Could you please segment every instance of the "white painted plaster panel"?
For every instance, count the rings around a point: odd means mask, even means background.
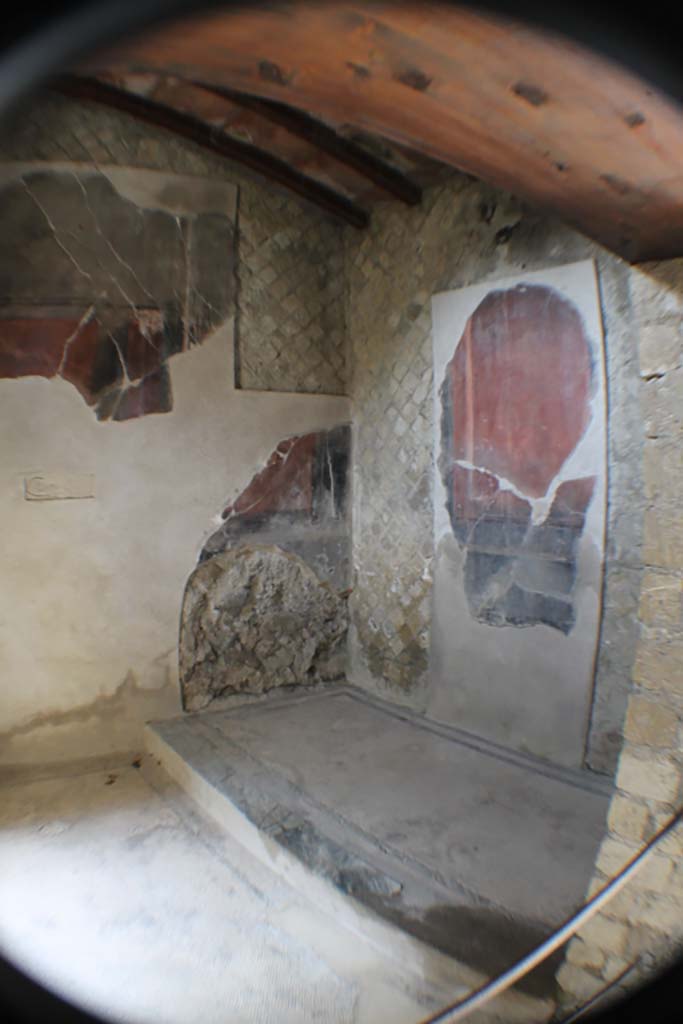
[[[606,501],[606,411],[603,336],[595,267],[592,259],[438,294],[432,303],[435,402],[434,501],[435,558],[431,660],[432,678],[427,715],[505,744],[563,764],[577,766],[582,763],[591,700],[600,620]],[[560,482],[594,474],[596,483],[577,548],[577,572],[572,594],[576,621],[567,635],[545,624],[523,626],[491,625],[476,619],[470,609],[464,583],[466,552],[452,532],[447,506],[445,486],[437,462],[442,445],[442,406],[439,392],[447,365],[471,315],[490,291],[511,288],[525,283],[549,286],[574,304],[582,318],[593,361],[593,381],[590,423],[544,495],[531,501],[533,523],[543,522]],[[547,365],[549,387],[553,380],[553,366]],[[501,480],[501,489],[517,490],[508,482]]]

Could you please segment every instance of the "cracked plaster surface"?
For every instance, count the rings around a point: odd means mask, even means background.
[[[577,573],[577,547],[596,482],[595,474],[568,479],[562,471],[585,431],[592,414],[590,399],[594,384],[591,349],[578,309],[554,289],[540,284],[521,284],[506,290],[491,290],[469,317],[439,389],[442,412],[440,465],[453,533],[466,552],[464,583],[471,613],[481,622],[499,626],[529,626],[541,623],[569,634],[575,623],[572,593]]]
[[[199,343],[233,311],[235,186],[125,167],[17,165],[4,165],[0,177],[0,200],[5,228],[0,250],[0,376],[60,376],[74,385],[99,419],[125,420],[152,412],[168,412],[172,407],[171,383],[166,364],[169,357]]]

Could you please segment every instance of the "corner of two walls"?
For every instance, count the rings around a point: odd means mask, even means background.
[[[601,888],[680,807],[683,791],[683,545],[680,511],[683,493],[683,258],[632,267],[557,221],[529,210],[512,198],[463,177],[426,192],[422,206],[408,211],[391,202],[376,207],[366,235],[347,234],[348,287],[347,316],[351,353],[354,447],[353,590],[350,603],[350,681],[397,701],[423,708],[428,687],[432,532],[432,401],[430,299],[435,292],[593,257],[597,268],[606,352],[608,415],[608,502],[601,628],[585,766],[615,777],[615,789],[587,898]],[[631,964],[636,967],[613,992],[614,997],[681,953],[683,946],[683,840],[680,829],[666,841],[646,868],[571,942],[557,976],[560,1006],[568,1011],[594,997]]]
[[[180,608],[184,585],[227,503],[241,493],[284,438],[320,434],[349,421],[344,351],[332,332],[322,347],[308,330],[322,307],[334,306],[333,286],[300,270],[312,244],[319,264],[326,249],[339,249],[340,230],[319,215],[192,146],[113,112],[44,95],[27,104],[7,130],[0,175],[34,211],[35,233],[17,249],[4,286],[0,345],[2,408],[2,517],[9,543],[3,558],[3,705],[0,726],[0,761],[5,765],[108,755],[136,748],[144,721],[180,711],[177,661]],[[234,302],[226,292],[232,290],[234,198],[240,189],[246,256],[237,269],[240,364],[233,366]],[[179,276],[169,272],[169,295],[156,295],[165,283],[154,278],[154,264],[164,259],[177,229]],[[270,351],[261,342],[266,331],[247,305],[263,296],[280,304],[268,310],[277,326]],[[194,218],[197,195],[219,197],[230,206],[227,217]],[[117,236],[118,214],[106,215],[123,202],[131,216]],[[60,222],[60,188],[71,195],[70,215]],[[128,233],[147,218],[156,224],[131,243]],[[23,269],[32,283],[26,295],[12,294]],[[58,252],[66,272],[51,273]],[[294,268],[300,276],[284,281],[283,270]],[[181,243],[194,231],[194,251]]]
[[[347,323],[350,347],[353,412],[353,589],[350,600],[349,681],[396,701],[424,711],[428,693],[433,554],[433,405],[431,299],[434,293],[593,257],[597,266],[607,358],[608,398],[608,520],[601,634],[585,763],[597,772],[612,773],[617,762],[637,640],[644,497],[641,469],[643,430],[639,407],[638,336],[630,299],[628,265],[559,222],[531,211],[512,197],[461,175],[426,191],[421,206],[410,209],[388,202],[375,206],[370,227],[361,237],[347,230]]]

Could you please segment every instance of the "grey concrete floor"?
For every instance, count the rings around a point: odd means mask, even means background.
[[[148,771],[148,757],[140,770],[128,762],[121,767],[53,778],[16,780],[0,785],[0,945],[4,954],[49,988],[109,1020],[155,1024],[241,1024],[247,1022],[362,1024],[390,1020],[410,1024],[441,1004],[444,994],[415,995],[400,970],[355,934],[349,934],[281,880],[245,854],[245,850],[203,816],[163,775]]]
[[[400,718],[390,708],[353,691],[328,691],[303,698],[276,700],[183,720],[187,731],[200,719],[226,740],[225,766],[231,766],[231,745],[247,753],[274,778],[279,775],[310,800],[311,806],[344,822],[395,855],[397,861],[411,863],[464,899],[469,895],[520,918],[551,927],[582,904],[598,848],[603,837],[610,787],[590,774],[564,770],[481,742],[477,749],[463,737],[406,711]],[[268,787],[262,772],[254,785]]]

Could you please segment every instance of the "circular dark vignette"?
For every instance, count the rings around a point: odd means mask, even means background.
[[[26,4],[5,13],[0,31],[0,118],[18,101],[50,76],[89,51],[174,18],[220,9],[225,10],[274,5],[272,1],[216,0],[84,0],[43,5]],[[683,103],[683,64],[679,42],[683,18],[681,10],[661,4],[645,8],[640,5],[618,6],[603,0],[555,0],[551,3],[534,0],[465,0],[458,5],[511,17],[561,34],[621,63],[675,100]],[[49,992],[0,955],[0,1019],[16,1024],[105,1024],[100,1019],[75,1007]],[[642,1024],[645,1017],[654,1022],[680,1022],[683,987],[683,959],[662,971],[657,978],[611,1009],[589,1015],[591,1020],[609,1024],[622,1022]]]

